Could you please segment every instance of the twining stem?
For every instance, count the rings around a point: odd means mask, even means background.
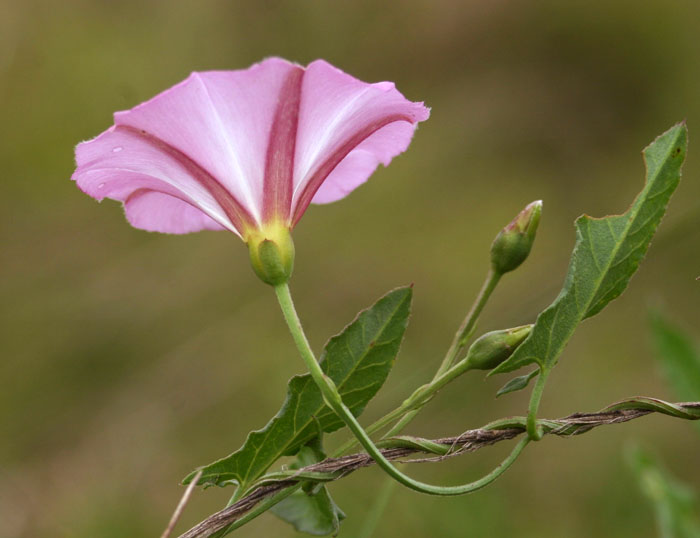
[[[302,476],[326,474],[325,482],[341,478],[374,462],[365,454],[356,454],[337,459],[327,459],[299,470],[282,473],[282,478],[255,487],[234,505],[217,512],[183,534],[178,538],[199,538],[221,536],[221,530],[238,528],[298,489],[305,480]],[[634,397],[611,405],[596,413],[576,413],[560,419],[548,420],[538,419],[537,424],[545,434],[567,437],[583,434],[601,426],[624,423],[653,413],[657,413],[686,420],[700,420],[700,402],[671,403],[649,397]],[[430,440],[415,438],[400,438],[387,440],[383,449],[389,458],[401,460],[412,453],[419,452],[436,453],[432,447],[437,444],[444,448],[437,453],[441,460],[445,455],[454,456],[472,452],[499,442],[512,439],[526,432],[527,417],[512,417],[494,421],[477,429],[467,431],[455,437]]]
[[[227,506],[230,506],[236,503],[240,498],[244,492],[243,488],[239,487],[237,487],[227,504]]]
[[[230,498],[226,506],[226,507],[230,507],[240,500],[246,491],[241,487],[237,487]],[[224,536],[239,526],[238,524],[240,520],[238,520],[228,528],[224,529],[214,536],[214,538],[218,538]],[[248,517],[251,513],[256,511],[260,506],[265,504],[264,502],[259,505],[250,513],[246,514],[246,522],[263,512],[257,512],[253,517]],[[284,496],[276,501],[271,506],[282,500]],[[301,487],[300,485],[297,487]]]
[[[422,386],[415,390],[401,405],[382,417],[366,428],[366,432],[371,434],[399,419],[407,413],[421,406],[425,403],[437,392],[456,378],[460,376],[470,368],[469,362],[464,359],[453,366],[447,371],[429,383]],[[355,439],[351,439],[334,451],[334,456],[340,455],[346,452],[355,446],[359,442]],[[383,437],[390,436],[388,434]]]
[[[224,529],[218,536],[223,536],[239,528],[268,510],[289,496],[302,487],[302,483],[301,482],[281,490],[272,496],[268,497],[258,504],[251,510]]]
[[[450,347],[440,367],[431,382],[416,389],[401,405],[382,417],[366,428],[367,434],[373,434],[399,419],[409,417],[407,421],[398,422],[384,437],[395,435],[415,416],[421,406],[443,387],[469,369],[468,363],[463,360],[453,366],[451,364],[466,341],[465,337],[473,328],[483,308],[500,278],[490,270],[481,290],[470,310],[456,334]],[[282,311],[296,345],[312,376],[325,398],[325,393],[318,380],[324,385],[323,374],[307,339],[293,303],[288,284],[275,287],[275,289]],[[334,457],[342,455],[361,442],[356,438],[351,438],[332,453]],[[245,491],[238,487],[226,506],[234,504]]]
[[[312,378],[319,388],[327,405],[340,417],[380,468],[400,483],[409,488],[423,493],[442,496],[461,495],[475,491],[489,484],[495,480],[512,465],[529,441],[529,437],[521,440],[505,460],[489,474],[474,482],[457,486],[437,486],[418,481],[406,475],[394,467],[384,456],[344,403],[333,381],[324,374],[310,347],[293,304],[288,284],[275,285],[275,290],[285,319],[302,358],[307,366]]]
[[[398,434],[416,415],[420,409],[437,391],[469,369],[468,365],[464,359],[455,365],[453,364],[460,351],[466,344],[485,305],[499,282],[502,275],[490,269],[484,282],[476,298],[469,311],[455,335],[449,348],[431,382],[418,388],[414,393],[399,406],[370,425],[366,430],[369,434],[374,433],[397,420],[400,420],[382,437],[388,437]],[[351,439],[336,450],[335,455],[340,455],[352,449],[357,443],[357,439]]]
[[[433,378],[430,385],[435,386],[436,382],[444,374],[449,371],[460,351],[466,344],[474,329],[482,311],[501,278],[502,274],[496,272],[491,268],[478,294],[469,311],[455,335],[447,352]],[[365,538],[371,538],[371,534],[388,502],[394,482],[388,480],[384,487],[383,491],[387,490],[386,499],[380,497],[376,502],[372,512],[374,519],[373,524],[367,523]],[[428,399],[425,399],[419,406],[405,413],[392,428],[383,435],[384,439],[398,434],[413,420]],[[375,423],[385,424],[394,420],[390,413]],[[449,377],[450,381],[464,372],[458,369],[453,377]],[[390,420],[386,419],[391,416]]]

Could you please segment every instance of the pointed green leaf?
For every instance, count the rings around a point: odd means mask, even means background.
[[[336,384],[345,403],[357,417],[383,384],[391,369],[400,346],[409,318],[412,288],[404,287],[388,293],[370,308],[364,311],[338,335],[329,340],[320,359],[322,369]],[[229,456],[204,467],[199,485],[224,485],[236,483],[245,488],[264,473],[280,456],[293,455],[305,444],[318,435],[320,426],[323,432],[332,432],[343,426],[343,422],[324,404],[322,395],[309,374],[294,376],[289,382],[286,400],[277,414],[263,429],[249,433],[244,446]],[[194,471],[183,482],[188,483],[194,475]]]
[[[659,313],[655,313],[652,318],[652,329],[658,357],[665,371],[666,375],[680,399],[691,401],[700,399],[700,354],[689,336],[673,325]]]
[[[646,185],[625,214],[596,219],[584,215],[576,221],[576,242],[563,288],[553,303],[539,315],[531,334],[509,359],[493,370],[491,374],[512,371],[530,363],[538,363],[545,373],[552,368],[580,322],[594,315],[623,292],[647,250],[653,235],[664,214],[671,195],[679,183],[681,167],[686,154],[687,142],[687,131],[684,124],[678,124],[656,139],[643,153],[647,169]]]
[[[297,531],[319,536],[325,536],[331,534],[336,535],[339,530],[340,522],[346,517],[344,513],[335,503],[331,497],[326,486],[321,484],[307,484],[314,487],[310,490],[304,489],[296,492],[271,508],[270,511],[285,521],[293,525]],[[289,468],[296,469],[324,460],[325,456],[320,447],[309,444],[301,448],[297,456],[296,462]]]
[[[326,486],[322,486],[317,493],[310,494],[298,490],[269,510],[285,521],[293,525],[297,531],[318,536],[337,535],[340,523],[346,517],[342,510],[338,507],[330,496]]]
[[[527,374],[520,376],[514,378],[508,381],[496,394],[497,398],[505,394],[521,390],[527,387],[531,379],[536,376],[540,372],[539,368],[536,368]]]

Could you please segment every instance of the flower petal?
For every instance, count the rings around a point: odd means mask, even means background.
[[[280,92],[290,72],[298,69],[294,64],[278,58],[270,58],[245,70],[193,73],[188,79],[133,109],[115,114],[115,123],[141,129],[186,154],[217,179],[251,214],[257,222],[261,221],[263,194],[262,186],[270,133]]]
[[[312,199],[312,203],[321,204],[333,202],[343,198],[368,179],[380,163],[387,167],[393,157],[407,149],[415,129],[413,124],[405,122],[394,122],[377,131],[348,154],[333,170],[324,181]]]
[[[134,227],[149,231],[180,234],[203,230],[221,230],[226,229],[196,207],[176,197],[160,192],[145,189],[136,191],[129,196],[124,203],[125,213],[130,224]]]
[[[297,222],[324,182],[341,162],[362,144],[361,152],[333,178],[334,187],[330,187],[327,193],[319,195],[319,201],[330,201],[348,193],[368,177],[372,159],[368,154],[374,155],[375,163],[380,162],[386,164],[396,155],[405,150],[409,143],[417,122],[427,119],[430,111],[420,103],[410,102],[388,82],[369,84],[362,82],[321,60],[317,60],[308,66],[303,80],[294,168],[293,225]],[[397,122],[402,122],[411,128],[401,129],[391,129],[380,135],[380,131]],[[358,170],[359,165],[362,170],[363,177],[355,176],[350,170]]]
[[[77,168],[73,176],[81,189],[99,200],[108,197],[124,202],[130,222],[145,229],[176,233],[206,229],[227,228],[246,239],[250,229],[261,229],[275,221],[294,226],[312,200],[321,204],[342,198],[368,178],[380,162],[387,166],[391,159],[408,147],[417,122],[426,119],[429,113],[422,103],[410,103],[389,83],[366,84],[319,60],[305,68],[278,58],[270,58],[245,70],[193,73],[189,78],[135,108],[115,114],[115,125],[93,140],[79,144],[76,150]]]
[[[124,202],[136,191],[147,190],[160,192],[185,200],[225,228],[238,233],[226,210],[197,177],[199,172],[187,163],[153,145],[144,137],[124,128],[112,127],[91,141],[80,143],[76,149],[77,168],[72,177],[85,193],[99,200],[109,198]],[[188,223],[171,230],[164,224],[162,231],[173,233],[180,233],[179,229],[191,227]],[[146,229],[153,229],[152,225]]]
[[[79,167],[73,177],[87,193],[99,199],[109,197],[125,201],[130,192],[143,188],[165,192],[192,203],[221,225],[243,236],[247,227],[259,226],[262,218],[263,196],[263,180],[269,159],[268,146],[281,92],[291,73],[302,70],[299,66],[278,58],[270,58],[245,70],[194,73],[187,79],[135,108],[115,114],[115,126],[93,141],[81,144],[76,151]],[[104,190],[108,183],[119,190],[118,198],[95,186],[102,184]],[[124,180],[137,180],[131,187]],[[112,152],[116,147],[123,148],[117,153]]]

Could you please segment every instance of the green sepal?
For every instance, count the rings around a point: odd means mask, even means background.
[[[538,200],[529,204],[507,225],[501,230],[494,240],[491,247],[491,263],[493,271],[497,274],[501,275],[514,270],[522,264],[529,255],[535,238],[542,211],[542,201]]]
[[[263,231],[256,231],[251,233],[247,240],[251,264],[257,276],[267,284],[274,286],[286,283],[290,279],[293,270],[295,250],[289,229],[283,226],[275,226]]]
[[[467,353],[466,359],[468,364],[468,369],[491,370],[506,360],[529,335],[533,325],[529,324],[513,328],[494,331],[485,334],[478,338],[470,347]]]

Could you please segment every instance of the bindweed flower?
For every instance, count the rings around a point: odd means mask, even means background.
[[[175,233],[226,229],[238,235],[248,244],[254,269],[266,282],[274,284],[289,278],[293,261],[293,245],[289,234],[311,203],[328,203],[344,197],[367,179],[380,163],[385,165],[408,147],[417,123],[428,118],[429,110],[421,103],[409,102],[389,81],[371,84],[360,81],[319,59],[304,67],[272,57],[245,70],[196,72],[182,82],[130,110],[115,113],[113,126],[92,140],[79,144],[76,149],[77,168],[72,177],[82,191],[99,200],[109,198],[123,202],[127,219],[135,227],[151,231]]]

